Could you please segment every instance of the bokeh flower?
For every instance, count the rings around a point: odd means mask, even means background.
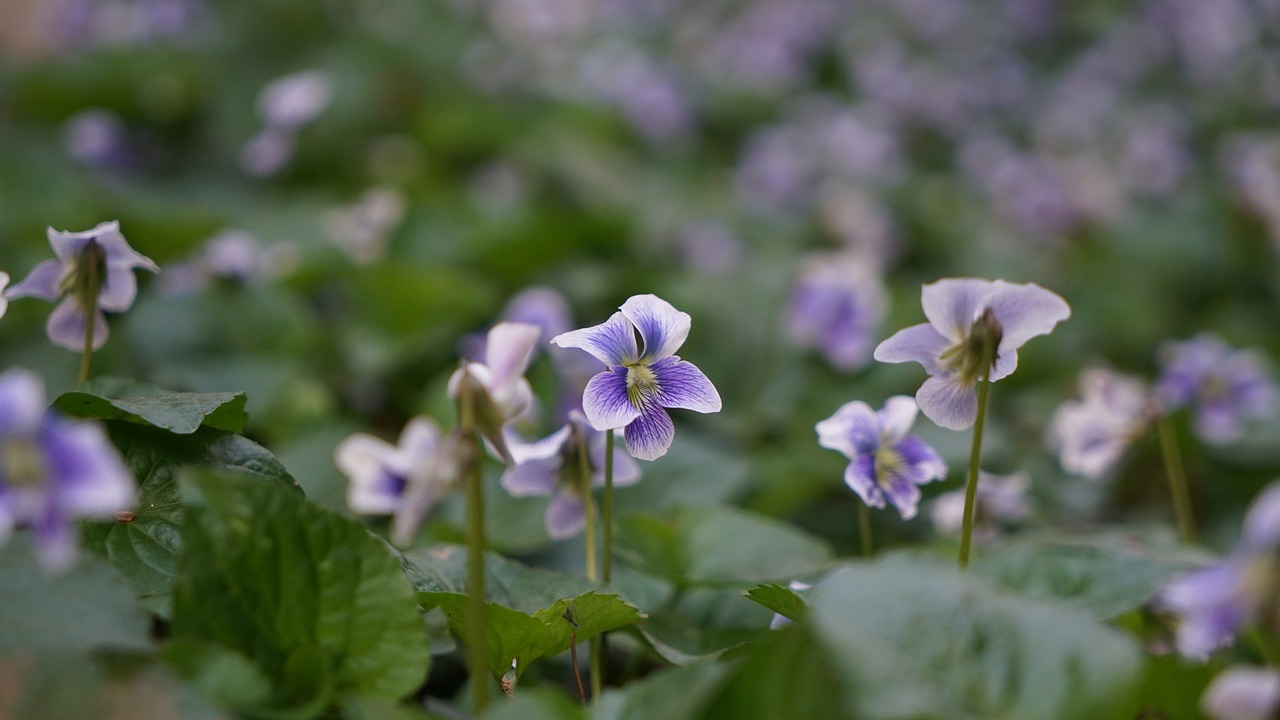
[[[56,570],[69,566],[76,556],[77,540],[73,521],[78,518],[109,518],[133,505],[135,497],[135,481],[100,425],[87,422],[69,422],[46,406],[43,384],[33,372],[19,369],[0,374],[0,541],[6,540],[16,526],[29,528],[33,534],[38,557],[46,567]]]
[[[1049,443],[1057,451],[1063,470],[1094,480],[1100,479],[1112,469],[1135,439],[1147,430],[1153,418],[1153,408],[1150,396],[1141,380],[1103,368],[1092,368],[1082,373],[1079,382],[1081,399],[1064,402],[1055,412],[1050,422]]]
[[[1008,376],[1017,367],[1017,350],[1030,338],[1050,332],[1057,323],[1070,316],[1070,308],[1062,297],[1033,283],[1020,284],[971,278],[951,278],[925,285],[922,290],[922,306],[928,322],[903,329],[880,344],[874,351],[874,358],[883,362],[919,362],[930,375],[915,395],[921,411],[938,425],[951,429],[963,429],[973,424],[977,414],[977,382],[984,378],[992,383]],[[983,368],[985,347],[989,341],[995,350],[990,368]]]
[[[852,371],[864,366],[871,358],[874,339],[878,334],[884,317],[886,302],[885,290],[876,268],[852,252],[817,255],[808,261],[793,288],[785,311],[784,324],[790,339],[800,346],[817,348],[831,365],[841,370]]]
[[[137,294],[137,282],[132,271],[137,268],[159,273],[159,267],[151,260],[133,250],[120,232],[118,221],[109,221],[83,232],[66,232],[47,229],[48,238],[57,258],[39,263],[26,278],[5,291],[4,298],[34,297],[50,301],[63,298],[48,319],[46,330],[50,341],[59,346],[78,352],[83,349],[89,314],[94,314],[92,347],[95,351],[106,342],[109,332],[103,311],[123,312],[131,306]]]
[[[465,376],[470,376],[484,390],[503,421],[513,419],[527,410],[532,402],[532,392],[524,373],[531,359],[541,331],[537,326],[525,323],[501,322],[490,329],[486,339],[483,362],[467,361],[449,378],[448,395],[457,399]]]
[[[605,434],[594,429],[580,413],[573,412],[569,423],[540,441],[527,444],[508,428],[506,441],[515,462],[502,474],[501,484],[513,497],[548,496],[552,498],[544,517],[544,525],[548,536],[554,539],[563,539],[581,532],[585,525],[581,454],[586,446],[591,487],[603,487],[606,445]],[[620,448],[615,448],[613,460],[613,484],[619,487],[634,484],[640,477],[639,465]]]
[[[1193,407],[1195,432],[1207,442],[1219,445],[1232,442],[1242,437],[1244,421],[1273,415],[1280,400],[1280,394],[1266,367],[1263,359],[1257,352],[1232,349],[1216,336],[1205,333],[1186,341],[1167,345],[1162,351],[1162,372],[1157,384],[1156,392],[1162,411],[1171,412],[1185,406]]]
[[[975,497],[975,534],[984,541],[994,540],[999,534],[1002,526],[1019,523],[1030,515],[1028,492],[1030,485],[1030,477],[1025,471],[1008,475],[997,475],[981,471]],[[936,530],[941,534],[951,536],[960,534],[963,526],[965,499],[965,490],[961,488],[938,496],[931,502],[930,517]]]
[[[1201,709],[1211,720],[1272,720],[1280,710],[1280,673],[1276,669],[1237,665],[1229,668],[1216,676],[1203,693],[1200,703]]]
[[[4,272],[0,272],[0,319],[4,316],[7,311],[8,305],[8,299],[5,293],[5,290],[10,280],[10,276]]]
[[[918,485],[946,478],[947,467],[937,452],[917,436],[908,434],[917,414],[917,403],[907,395],[888,398],[883,409],[874,412],[866,402],[854,401],[841,406],[834,415],[816,424],[820,445],[841,452],[851,460],[845,473],[845,481],[870,507],[885,508],[886,500],[893,505],[904,519],[914,518],[921,495]]]
[[[603,324],[562,334],[550,340],[558,346],[582,348],[606,364],[607,370],[594,376],[587,385],[583,400],[584,414],[595,429],[603,431],[623,427],[626,447],[634,457],[651,461],[666,453],[674,438],[674,424],[664,408],[682,408],[704,413],[717,412],[721,409],[721,398],[709,379],[694,365],[674,355],[687,337],[691,326],[691,318],[655,295],[632,296]],[[643,343],[643,350],[636,344],[637,331]]]

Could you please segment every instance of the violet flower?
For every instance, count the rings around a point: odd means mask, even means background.
[[[1094,480],[1102,478],[1113,468],[1128,448],[1148,427],[1154,416],[1151,399],[1141,380],[1103,368],[1093,368],[1082,373],[1079,383],[1081,400],[1064,402],[1055,412],[1050,423],[1049,442],[1057,451],[1063,470]]]
[[[800,346],[817,348],[831,365],[842,370],[851,371],[859,369],[870,360],[874,339],[883,321],[886,303],[884,287],[875,269],[851,253],[815,255],[806,265],[792,290],[785,314],[785,325],[789,338]]]
[[[1206,333],[1183,342],[1168,345],[1162,350],[1163,370],[1155,391],[1164,411],[1171,412],[1183,406],[1192,406],[1194,410],[1194,426],[1198,435],[1207,442],[1218,444],[1230,443],[1242,437],[1244,420],[1269,416],[1275,412],[1280,395],[1259,353],[1246,350],[1234,350],[1217,337]]]
[[[586,442],[592,487],[603,487],[605,483],[604,473],[606,441],[603,433],[592,428],[581,413],[572,412],[569,423],[551,435],[535,443],[525,443],[508,429],[506,436],[507,444],[515,461],[502,475],[501,484],[513,497],[552,496],[544,517],[545,532],[553,539],[564,539],[580,533],[585,526],[584,499],[582,491],[581,462],[582,443]],[[614,448],[613,483],[619,487],[634,484],[640,477],[639,465],[620,448]]]
[[[1201,696],[1200,707],[1204,714],[1213,720],[1272,720],[1280,710],[1280,672],[1271,667],[1267,668],[1237,665],[1229,668],[1216,676]]]
[[[606,364],[607,370],[594,376],[587,384],[583,400],[584,413],[593,427],[600,431],[623,428],[626,447],[634,457],[651,461],[665,454],[674,438],[674,424],[664,408],[681,408],[703,413],[718,412],[721,408],[721,398],[709,379],[694,365],[674,355],[687,337],[692,319],[655,295],[632,296],[603,324],[562,334],[550,340],[558,346],[582,348]],[[637,331],[643,343],[643,351],[637,345]]]
[[[874,351],[875,359],[884,362],[919,362],[931,376],[917,392],[916,398],[923,413],[940,426],[951,429],[963,429],[973,424],[977,414],[977,382],[983,378],[992,383],[1010,375],[1017,366],[1017,349],[1032,337],[1048,333],[1059,322],[1070,316],[1070,308],[1060,296],[1033,283],[1020,284],[971,278],[941,279],[922,288],[922,306],[928,322],[903,329],[880,344]],[[989,370],[983,367],[984,347],[989,340],[996,350]]]
[[[78,352],[83,350],[89,313],[95,316],[92,350],[100,348],[107,341],[108,329],[103,311],[123,312],[131,306],[137,294],[137,283],[132,271],[137,268],[158,272],[156,264],[130,247],[120,232],[117,221],[103,222],[91,230],[80,232],[65,232],[48,229],[48,239],[58,259],[40,262],[27,277],[4,292],[5,299],[33,297],[51,301],[63,298],[50,316],[46,326],[47,335],[53,344]]]
[[[350,481],[347,496],[348,507],[357,514],[392,515],[392,540],[399,546],[409,545],[424,519],[459,479],[464,454],[456,434],[443,435],[437,423],[429,417],[417,417],[405,425],[397,446],[367,434],[359,433],[348,437],[335,447],[334,462]]]
[[[841,406],[834,415],[816,424],[820,445],[841,452],[851,460],[845,474],[845,481],[869,507],[884,508],[887,500],[894,505],[904,519],[914,518],[921,495],[918,485],[946,478],[947,467],[938,454],[919,437],[908,434],[917,414],[917,403],[907,395],[888,398],[883,409],[874,412],[865,402],[855,401]]]
[[[465,376],[470,376],[485,391],[503,421],[511,420],[525,412],[532,404],[532,392],[524,373],[531,359],[541,332],[537,326],[526,323],[501,322],[489,330],[486,340],[483,362],[468,361],[451,376],[448,385],[448,396],[457,399]]]
[[[134,480],[100,424],[68,421],[47,408],[42,381],[33,373],[26,370],[10,370],[0,376],[0,542],[6,540],[16,525],[29,527],[34,534],[36,551],[42,565],[55,570],[69,567],[78,552],[74,522],[76,518],[112,518],[118,512],[132,507],[135,497]]]
[[[1030,476],[1023,472],[1002,476],[980,471],[980,480],[976,488],[975,503],[975,532],[981,540],[992,541],[999,535],[1001,526],[1018,523],[1026,519],[1031,511],[1028,499]],[[961,488],[938,496],[931,503],[930,516],[936,530],[942,535],[960,535],[963,525],[965,501],[965,489]]]

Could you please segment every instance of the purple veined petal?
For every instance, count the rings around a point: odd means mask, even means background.
[[[1230,558],[1222,563],[1191,572],[1176,579],[1166,587],[1159,597],[1160,604],[1181,616],[1176,639],[1179,652],[1185,657],[1203,659],[1219,648],[1229,644],[1252,611],[1252,606],[1242,588],[1245,580],[1245,567],[1238,558]]]
[[[895,396],[889,398],[882,409],[876,412],[876,419],[882,436],[891,442],[895,442],[905,437],[911,429],[918,413],[918,407],[914,398],[909,396]]]
[[[52,344],[77,352],[83,351],[86,328],[86,317],[79,307],[76,298],[70,296],[63,299],[51,314],[46,323],[46,332]],[[99,308],[95,313],[95,322],[92,349],[97,351],[108,340],[109,332],[105,316]]]
[[[122,312],[129,309],[136,298],[137,292],[137,282],[132,269],[126,265],[107,265],[106,276],[103,280],[97,299],[98,306],[103,310],[113,312]]]
[[[1245,517],[1242,533],[1242,545],[1245,549],[1261,552],[1270,552],[1280,547],[1280,482],[1272,482],[1253,500]]]
[[[916,484],[925,484],[932,481],[945,479],[948,469],[945,463],[937,452],[925,442],[917,436],[912,435],[901,439],[894,447],[894,451],[899,455],[905,468],[910,470],[903,475]]]
[[[998,280],[993,283],[993,291],[989,300],[989,305],[1001,327],[1001,349],[1016,349],[1033,337],[1049,333],[1058,323],[1070,318],[1070,307],[1061,296],[1034,283],[1018,284]]]
[[[559,292],[552,288],[536,286],[525,289],[510,299],[502,314],[504,320],[537,325],[545,337],[552,337],[571,331],[571,316],[569,304]]]
[[[953,343],[961,341],[969,335],[972,325],[978,314],[986,305],[992,293],[993,283],[987,280],[974,278],[948,278],[924,285],[922,289],[922,306],[925,316],[938,333]]]
[[[666,411],[655,403],[646,403],[638,417],[625,426],[624,437],[627,450],[635,458],[646,460],[654,460],[666,454],[674,438],[674,424]]]
[[[930,324],[925,323],[902,329],[878,345],[873,354],[874,359],[881,362],[895,363],[902,362],[919,362],[929,374],[934,374],[939,372],[938,357],[954,343],[944,337]]]
[[[677,310],[668,302],[651,294],[632,296],[620,308],[621,313],[633,324],[640,334],[644,344],[643,356],[651,361],[668,357],[674,354],[685,341],[691,328],[691,317],[686,313]]]
[[[518,376],[511,381],[504,384],[496,385],[489,390],[490,398],[504,420],[511,420],[522,415],[532,407],[534,398],[531,387],[526,379]]]
[[[1217,675],[1205,690],[1200,700],[1200,707],[1206,716],[1215,720],[1271,720],[1280,708],[1280,672],[1273,668],[1234,666]]]
[[[877,479],[881,489],[888,502],[894,506],[904,520],[910,520],[916,515],[921,495],[918,485],[913,481],[910,473],[902,472],[887,472],[881,474]]]
[[[1018,362],[1017,352],[1015,348],[1008,347],[1002,342],[1000,346],[996,349],[996,357],[989,374],[989,381],[994,382],[1010,375],[1016,370]]]
[[[500,322],[488,332],[484,363],[492,372],[492,381],[495,387],[507,385],[513,383],[522,377],[533,355],[535,347],[542,332],[537,326],[525,323]]]
[[[556,492],[563,463],[562,459],[558,455],[554,457],[529,459],[507,468],[501,476],[501,485],[512,497],[549,496]]]
[[[585,526],[585,518],[584,505],[582,498],[569,491],[563,491],[556,494],[548,505],[544,518],[544,527],[549,537],[558,540],[568,538],[582,531]]]
[[[351,480],[346,497],[347,504],[351,511],[358,514],[387,515],[394,513],[401,505],[407,485],[406,477],[388,472],[386,468],[378,468],[375,472],[368,475],[360,482]]]
[[[846,484],[870,507],[880,509],[885,508],[885,498],[879,485],[876,481],[874,456],[869,455],[862,455],[853,459],[846,469],[844,477]]]
[[[863,401],[853,401],[843,405],[830,417],[816,424],[815,429],[822,447],[839,451],[851,459],[863,454],[873,453],[879,448],[881,436],[879,424],[875,412]]]
[[[934,423],[947,429],[958,430],[971,426],[977,418],[977,400],[976,385],[964,383],[955,373],[932,376],[925,381],[917,392],[916,397],[919,408]]]
[[[527,442],[520,438],[517,433],[509,428],[504,428],[504,435],[513,460],[517,464],[530,460],[542,460],[556,457],[561,454],[571,436],[573,429],[571,425],[566,425],[546,437],[532,443]]]
[[[354,512],[362,514],[390,514],[398,508],[402,499],[409,470],[401,460],[398,448],[374,436],[360,433],[346,438],[336,446],[334,456],[335,465],[349,480],[347,499],[348,506]]]
[[[703,413],[719,412],[723,404],[717,391],[709,379],[693,364],[674,356],[661,358],[649,367],[654,374],[657,386],[654,398],[662,407],[687,409]]]
[[[28,370],[17,368],[0,374],[0,437],[34,437],[39,429],[41,421],[47,407],[43,383],[39,376]]]
[[[48,301],[55,301],[63,294],[59,286],[66,266],[58,260],[45,260],[38,264],[23,280],[8,288],[4,293],[5,299],[17,299],[27,297],[33,297]]]
[[[626,426],[641,415],[641,410],[632,405],[628,397],[626,383],[627,369],[620,367],[615,367],[610,370],[596,375],[588,383],[583,396],[583,411],[593,428],[602,431]]]
[[[552,344],[566,348],[579,348],[586,351],[610,367],[634,362],[640,357],[635,335],[635,328],[621,312],[616,312],[603,324],[564,333],[551,339]]]
[[[132,507],[136,493],[134,479],[100,425],[89,422],[67,422],[50,414],[45,417],[39,436],[57,505],[70,517],[111,517],[118,511]]]

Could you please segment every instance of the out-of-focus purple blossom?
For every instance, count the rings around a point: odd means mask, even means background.
[[[78,113],[67,120],[63,127],[64,145],[69,156],[86,167],[104,170],[127,169],[137,160],[128,145],[127,129],[122,119],[111,111],[100,109],[90,109]]]
[[[360,514],[393,515],[392,539],[399,546],[410,545],[424,519],[461,477],[464,451],[456,434],[443,435],[437,423],[429,417],[418,417],[410,421],[403,430],[397,446],[370,435],[355,434],[342,441],[335,449],[334,463],[350,480],[346,501],[352,511]]]
[[[880,330],[886,310],[887,298],[877,267],[865,261],[858,254],[846,252],[816,255],[807,261],[793,288],[784,315],[783,324],[788,337],[802,347],[817,348],[835,368],[847,371],[859,369],[870,361],[873,347]]]
[[[295,132],[269,127],[264,129],[248,141],[243,147],[239,156],[240,168],[251,177],[264,178],[275,174],[284,168],[292,158],[295,145]]]
[[[681,256],[685,264],[704,276],[711,277],[724,277],[732,275],[741,265],[745,252],[743,241],[721,222],[707,221],[693,225],[682,232],[679,239]]]
[[[819,155],[831,170],[849,178],[871,181],[884,181],[896,179],[904,167],[903,152],[898,138],[887,122],[873,117],[868,111],[844,107],[825,112],[818,122],[817,135],[820,144]]]
[[[1026,520],[1031,510],[1028,498],[1030,478],[1025,472],[1002,476],[981,471],[975,497],[974,534],[980,541],[987,542],[994,540],[999,534],[1002,526],[1016,524]],[[930,508],[930,516],[936,530],[942,535],[957,536],[961,533],[964,518],[965,492],[963,488],[940,495],[933,499]]]
[[[883,362],[919,362],[930,375],[915,396],[921,409],[933,422],[950,429],[961,429],[973,425],[977,412],[976,383],[984,376],[991,383],[1010,375],[1017,367],[1017,349],[1029,339],[1050,332],[1056,324],[1070,317],[1070,308],[1062,297],[1033,283],[1017,284],[973,278],[949,278],[925,285],[922,290],[922,305],[929,322],[903,329],[880,344],[874,351],[874,358]],[[995,350],[990,368],[984,367],[984,348],[989,342]]]
[[[1243,0],[1172,0],[1166,4],[1171,8],[1172,32],[1177,41],[1178,49],[1192,81],[1206,85],[1224,80],[1235,70],[1245,54],[1253,48],[1258,38],[1258,25],[1252,8]]]
[[[6,299],[34,297],[50,301],[62,299],[51,315],[46,325],[47,335],[53,344],[78,352],[82,351],[90,312],[95,316],[92,347],[95,351],[107,341],[108,331],[104,311],[123,312],[131,306],[137,294],[137,283],[132,271],[139,268],[153,272],[160,272],[155,263],[132,249],[120,232],[118,221],[109,221],[83,232],[47,231],[49,241],[57,258],[39,263],[22,281],[5,290]]]
[[[827,0],[757,0],[746,4],[739,12],[726,20],[718,10],[707,7],[705,12],[688,20],[685,40],[700,75],[715,81],[769,95],[795,89],[807,80],[811,62],[839,26],[841,4]]]
[[[657,142],[669,141],[688,135],[694,127],[693,113],[678,82],[678,76],[669,68],[662,66],[637,48],[619,44],[610,44],[586,56],[582,61],[584,81],[591,93],[615,105],[634,128],[650,141]]]
[[[0,319],[4,316],[7,311],[9,299],[5,294],[5,291],[10,280],[10,276],[7,273],[0,271]]]
[[[843,182],[833,182],[823,185],[819,202],[819,211],[825,228],[848,249],[880,267],[886,267],[898,253],[899,247],[893,219],[885,206],[855,184]]]
[[[551,342],[562,347],[583,349],[606,365],[607,370],[594,376],[586,387],[583,399],[584,414],[596,430],[624,428],[624,438],[628,451],[636,458],[653,460],[665,454],[674,438],[674,425],[665,408],[681,408],[703,413],[718,412],[721,408],[721,398],[709,379],[695,366],[674,354],[684,342],[691,328],[691,317],[654,295],[638,295],[630,298],[604,324],[572,331],[552,338]],[[637,345],[637,333],[643,344],[643,349]]]
[[[497,216],[506,214],[518,209],[525,200],[528,193],[527,182],[517,166],[509,161],[497,161],[488,164],[474,172],[468,179],[468,190],[474,204],[490,216]]]
[[[332,81],[324,71],[312,70],[293,74],[276,79],[263,88],[257,99],[257,110],[263,121],[263,129],[243,147],[240,157],[241,168],[248,174],[255,177],[267,177],[280,171],[292,158],[298,131],[319,117],[331,103],[334,93]]]
[[[1245,420],[1268,417],[1274,414],[1280,401],[1280,393],[1269,372],[1264,359],[1257,351],[1232,349],[1216,336],[1206,333],[1185,341],[1166,345],[1161,352],[1162,370],[1155,392],[1163,412],[1172,412],[1184,406],[1193,407],[1195,431],[1206,442],[1224,444],[1236,441],[1242,436]]]
[[[804,133],[794,126],[780,125],[757,131],[749,137],[734,176],[735,188],[743,203],[755,210],[770,212],[784,211],[799,207],[808,199],[817,161]]]
[[[25,370],[10,370],[0,376],[0,543],[7,539],[15,527],[28,527],[34,535],[36,551],[42,564],[53,570],[65,569],[77,555],[77,541],[74,522],[77,518],[110,518],[120,511],[129,509],[135,501],[135,481],[99,424],[67,421],[46,407],[43,384],[35,374]]]
[[[326,218],[326,226],[331,240],[353,262],[364,265],[378,261],[385,256],[387,240],[392,232],[403,222],[406,211],[406,201],[400,189],[388,186],[372,188],[364,192],[353,205],[329,213]]]
[[[128,45],[159,41],[189,40],[209,24],[209,9],[203,0],[68,0],[60,4],[56,34],[59,43],[70,49],[80,49],[97,46]]]
[[[1257,667],[1236,665],[1229,668],[1216,676],[1206,689],[1200,699],[1201,710],[1212,720],[1272,720],[1280,710],[1280,672],[1272,667]]]
[[[987,190],[1001,214],[1019,230],[1033,235],[1053,237],[1064,235],[1076,227],[1080,219],[1068,186],[1061,174],[1054,166],[1033,155],[1008,156],[995,170]]]
[[[467,361],[449,378],[448,393],[451,398],[458,398],[465,376],[469,376],[478,386],[482,387],[504,423],[529,410],[533,402],[532,391],[524,375],[542,332],[537,326],[524,323],[502,322],[490,329],[486,339],[483,362]]]
[[[569,423],[551,435],[535,443],[526,443],[509,429],[505,431],[507,443],[514,461],[502,475],[501,484],[513,497],[548,496],[552,498],[544,517],[544,526],[549,537],[559,540],[578,534],[585,526],[581,455],[586,447],[591,487],[603,487],[606,444],[605,434],[594,429],[579,412],[570,413]],[[619,487],[631,485],[640,479],[639,465],[622,448],[616,447],[613,459],[613,484]]]
[[[1221,164],[1232,181],[1244,205],[1263,219],[1267,226],[1273,246],[1280,252],[1280,143],[1273,137],[1245,134],[1228,138],[1219,152]]]
[[[1191,169],[1191,157],[1186,145],[1182,119],[1170,108],[1154,108],[1131,117],[1120,153],[1119,172],[1126,189],[1138,195],[1162,198],[1169,197],[1177,190]]]
[[[845,482],[869,507],[884,508],[888,500],[905,520],[915,517],[921,494],[918,486],[946,478],[947,467],[935,450],[918,437],[908,434],[917,414],[917,403],[907,395],[888,398],[883,409],[874,412],[865,402],[855,401],[841,406],[834,415],[815,426],[821,446],[839,451],[851,460],[845,472]]]
[[[590,0],[490,0],[486,5],[490,25],[498,36],[507,42],[525,46],[543,46],[567,43],[579,38],[594,25],[597,19],[597,3]]]
[[[297,265],[299,251],[294,243],[282,242],[266,245],[254,234],[234,228],[221,231],[209,239],[203,247],[189,260],[168,267],[161,279],[161,293],[173,297],[190,295],[208,286],[210,280],[219,279],[247,285],[256,285],[287,274]]]
[[[1146,431],[1155,416],[1151,396],[1140,379],[1102,368],[1093,368],[1082,373],[1079,382],[1080,400],[1064,402],[1055,412],[1049,426],[1049,443],[1058,454],[1063,470],[1095,480],[1102,478],[1113,468],[1136,438]]]

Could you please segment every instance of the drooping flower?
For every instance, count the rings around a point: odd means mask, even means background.
[[[1280,673],[1274,668],[1267,668],[1237,665],[1229,668],[1216,676],[1203,693],[1200,702],[1201,709],[1211,720],[1272,720],[1280,710]]]
[[[1194,410],[1194,426],[1198,435],[1208,443],[1223,444],[1238,440],[1243,433],[1244,421],[1273,415],[1280,403],[1280,393],[1267,370],[1264,360],[1258,353],[1247,350],[1234,350],[1217,337],[1206,333],[1186,341],[1169,345],[1162,350],[1163,370],[1155,391],[1164,411],[1171,412],[1183,406],[1192,406]]]
[[[398,545],[409,545],[424,519],[459,479],[465,451],[455,434],[443,435],[437,423],[429,417],[417,417],[405,425],[397,446],[367,434],[359,433],[346,438],[335,448],[334,463],[350,479],[346,501],[352,511],[359,514],[392,515],[392,540]]]
[[[1018,523],[1026,519],[1031,513],[1027,495],[1030,484],[1030,476],[1023,472],[1003,476],[980,471],[975,498],[975,534],[981,539],[988,541],[997,538],[1002,525]],[[936,530],[943,535],[960,535],[963,526],[965,499],[965,489],[959,489],[937,496],[932,502],[930,516]]]
[[[324,71],[312,70],[297,73],[278,78],[264,87],[257,98],[257,110],[263,121],[263,129],[243,147],[240,157],[241,168],[247,173],[256,177],[270,176],[283,168],[292,157],[298,131],[321,115],[331,102],[334,92],[331,78]]]
[[[502,322],[492,327],[487,335],[483,362],[468,361],[451,376],[448,387],[448,395],[457,399],[464,376],[470,376],[487,394],[503,421],[513,419],[528,409],[532,402],[532,391],[524,375],[541,332],[537,326],[525,323]]]
[[[834,415],[816,424],[820,445],[841,452],[851,460],[845,474],[845,481],[869,507],[884,508],[887,499],[905,520],[914,517],[921,494],[918,486],[946,478],[947,468],[941,457],[918,436],[908,435],[917,413],[917,403],[907,395],[888,398],[883,409],[874,412],[866,402],[854,401],[841,406]]]
[[[533,443],[525,443],[508,428],[506,441],[515,462],[502,475],[501,484],[513,497],[552,496],[543,520],[548,536],[554,539],[563,539],[581,532],[585,524],[584,503],[581,474],[581,453],[585,442],[592,487],[604,487],[604,476],[606,441],[604,434],[594,429],[580,413],[573,412],[569,423],[544,439]],[[613,484],[619,487],[634,484],[640,477],[639,465],[620,448],[615,448],[613,462]]]
[[[569,331],[573,327],[569,304],[559,292],[549,287],[530,287],[511,298],[502,313],[502,318],[507,321],[527,323],[538,326],[541,330],[541,338],[547,340]],[[603,368],[600,362],[590,355],[571,348],[550,345],[549,354],[560,383],[558,411],[557,418],[566,421],[574,410],[581,412],[584,390],[591,377],[599,373]]]
[[[106,342],[109,332],[103,311],[123,312],[131,306],[137,294],[137,282],[132,271],[137,268],[159,273],[156,263],[132,249],[120,232],[118,221],[109,221],[83,232],[65,232],[48,229],[48,239],[58,259],[40,262],[25,279],[9,288],[3,295],[8,299],[35,297],[50,301],[63,298],[48,319],[46,330],[50,341],[59,346],[78,352],[83,349],[89,313],[95,314],[92,348],[96,350]]]
[[[691,318],[655,295],[632,296],[603,324],[562,334],[550,340],[558,346],[582,348],[606,364],[607,370],[596,375],[587,383],[583,399],[584,413],[593,427],[600,431],[623,428],[626,448],[636,458],[652,460],[665,455],[674,437],[674,424],[664,408],[682,408],[704,413],[719,412],[722,400],[712,383],[697,367],[674,354],[684,342],[691,327]],[[636,344],[637,332],[643,344],[643,350]]]
[[[0,376],[0,543],[18,526],[32,530],[39,559],[45,566],[55,570],[67,567],[75,559],[77,544],[74,522],[77,518],[110,518],[132,506],[135,496],[134,480],[100,425],[87,422],[69,422],[46,406],[42,381],[28,370],[10,370]]]
[[[4,316],[7,311],[8,305],[8,299],[5,293],[5,290],[10,280],[10,276],[4,272],[0,272],[0,319]]]
[[[925,285],[922,291],[922,307],[929,322],[902,329],[880,344],[874,351],[875,359],[884,362],[919,362],[931,376],[917,392],[916,398],[923,413],[940,426],[951,429],[962,429],[974,424],[977,412],[977,384],[985,375],[988,381],[995,382],[1011,374],[1017,366],[1017,350],[1030,338],[1050,332],[1057,323],[1070,316],[1070,308],[1062,297],[1033,283],[1020,284],[971,278],[949,278]],[[990,369],[983,368],[985,348],[989,341],[995,350]]]
[[[1058,454],[1063,470],[1094,480],[1102,478],[1119,460],[1127,449],[1149,426],[1153,418],[1153,408],[1150,396],[1141,380],[1103,368],[1093,368],[1082,373],[1079,383],[1081,400],[1064,402],[1054,413],[1049,430],[1049,442]]]
[[[876,270],[856,255],[846,252],[818,255],[808,262],[794,286],[785,312],[784,325],[791,340],[801,346],[817,348],[830,363],[838,369],[852,371],[864,366],[870,359],[873,343],[883,321],[886,303],[884,287]]]

